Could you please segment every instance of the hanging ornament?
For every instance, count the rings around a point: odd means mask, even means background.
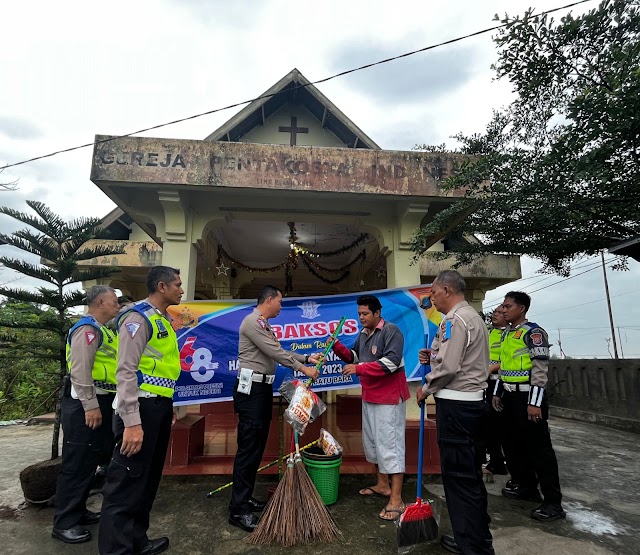
[[[376,273],[378,278],[385,277],[387,272],[386,269],[386,267],[382,266],[380,266],[376,271]]]
[[[227,276],[227,272],[230,268],[225,266],[223,261],[220,261],[220,265],[216,267],[218,276],[222,275]]]

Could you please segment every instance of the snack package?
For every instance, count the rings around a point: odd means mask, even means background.
[[[321,427],[319,440],[319,444],[323,451],[325,455],[333,455],[340,454],[344,451],[335,438],[327,431]]]
[[[289,405],[284,414],[286,421],[302,436],[308,424],[313,421],[326,410],[326,405],[318,397],[314,392],[307,388],[303,381],[297,380],[284,381],[279,390],[279,391],[284,398],[289,401]]]

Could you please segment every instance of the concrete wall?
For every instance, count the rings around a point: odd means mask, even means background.
[[[621,429],[640,432],[640,359],[609,360],[605,359],[553,359],[550,364],[548,389],[552,408],[552,414],[609,425]]]

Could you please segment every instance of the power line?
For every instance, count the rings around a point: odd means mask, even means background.
[[[531,317],[543,315],[544,314],[548,314],[569,309],[587,305],[596,303],[601,302],[605,300],[605,298],[601,298],[593,301],[588,302],[570,306],[557,309],[552,311],[548,311],[543,313],[532,314]],[[626,295],[640,292],[639,290],[632,291],[611,296],[611,298],[614,298]],[[577,328],[563,328],[561,329],[579,329]]]
[[[218,108],[187,117],[156,125],[133,132],[56,151],[43,155],[0,167],[0,171],[42,159],[112,141],[183,122],[245,105],[260,99],[270,98],[280,93],[271,93]],[[290,90],[295,90],[326,82],[353,73],[383,64],[448,45],[506,27],[506,24],[495,26],[442,42],[371,63],[337,73],[328,77],[305,84],[298,84]],[[592,0],[579,0],[566,5],[548,10],[532,16],[533,19],[558,11],[573,7]]]
[[[579,263],[574,266],[570,266],[570,271],[589,267],[593,268],[601,266],[601,261],[587,260]],[[557,277],[554,273],[526,286],[522,289],[525,293],[527,287],[531,287],[541,282],[554,277]],[[493,304],[498,305],[502,302],[500,298],[495,298],[497,299],[485,300],[484,303],[489,303],[489,308]],[[521,280],[517,280],[509,285],[512,287]],[[612,257],[605,262],[610,262],[615,260],[615,257]],[[556,283],[558,283],[575,276],[570,276]],[[534,275],[524,279],[531,279],[538,276]]]
[[[529,295],[565,282],[569,280],[579,276],[597,269],[601,266],[599,262],[598,264],[591,268],[577,274],[570,276],[559,281],[545,286],[535,290],[531,291],[524,291]],[[486,307],[485,309],[488,310],[497,306],[499,306],[499,302],[491,306]]]

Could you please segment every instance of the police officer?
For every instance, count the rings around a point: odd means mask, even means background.
[[[165,266],[154,266],[149,272],[147,279],[148,298],[127,307],[118,317],[119,349],[117,372],[117,387],[116,414],[114,418],[115,446],[107,472],[99,538],[99,554],[104,555],[152,555],[165,551],[170,544],[167,537],[150,540],[147,536],[150,512],[158,489],[170,436],[171,425],[175,420],[172,399],[175,385],[180,373],[180,358],[176,335],[166,308],[180,303],[183,292],[179,270]]]
[[[288,352],[283,349],[271,330],[268,320],[277,317],[280,312],[282,303],[282,292],[274,286],[266,286],[259,292],[256,308],[242,320],[239,332],[239,375],[233,395],[235,412],[239,415],[237,434],[237,451],[234,463],[229,523],[250,533],[257,526],[258,518],[252,511],[260,512],[266,504],[252,497],[258,468],[266,446],[272,415],[273,390],[272,385],[275,378],[276,362],[315,379],[319,374],[316,368],[304,366],[310,362],[314,364],[318,362],[317,357]]]
[[[431,352],[424,348],[419,351],[420,364],[431,364],[431,370],[425,385],[417,390],[417,400],[420,405],[430,393],[435,396],[437,432],[444,490],[454,536],[442,535],[441,546],[450,552],[468,555],[488,555],[494,553],[489,525],[490,519],[487,510],[487,494],[482,476],[482,461],[485,451],[484,439],[488,407],[484,400],[488,376],[487,363],[489,356],[487,327],[481,317],[464,299],[465,281],[457,271],[447,270],[439,273],[432,285],[431,301],[439,311],[446,314],[432,343]]]
[[[503,331],[506,326],[506,322],[502,305],[500,305],[493,312],[491,316],[492,326],[489,332],[489,352],[490,356],[489,367],[489,382],[487,391],[488,395],[487,400],[489,404],[490,408],[488,427],[490,431],[487,437],[487,452],[489,456],[489,462],[485,467],[486,472],[493,474],[505,475],[507,472],[499,434],[501,423],[500,414],[493,407],[492,402],[492,398],[500,366],[500,351]]]
[[[66,351],[68,373],[67,384],[63,395],[61,418],[64,434],[62,466],[58,476],[52,537],[67,543],[81,543],[91,540],[91,532],[82,526],[99,522],[100,514],[87,510],[86,504],[95,470],[111,442],[112,434],[111,426],[113,410],[111,406],[115,393],[117,348],[117,336],[104,325],[116,315],[119,309],[114,288],[100,285],[92,287],[87,293],[88,314],[79,320],[68,333]]]
[[[557,460],[552,446],[548,424],[548,401],[545,389],[548,377],[549,342],[545,330],[525,318],[532,299],[526,293],[513,291],[506,294],[503,304],[504,313],[509,325],[504,332],[500,354],[500,379],[496,384],[493,400],[494,409],[504,411],[503,426],[503,441],[512,479],[502,491],[503,495],[511,499],[541,501],[538,486],[539,482],[545,502],[531,512],[532,518],[542,521],[553,521],[567,516],[561,505],[562,496],[560,487]]]

